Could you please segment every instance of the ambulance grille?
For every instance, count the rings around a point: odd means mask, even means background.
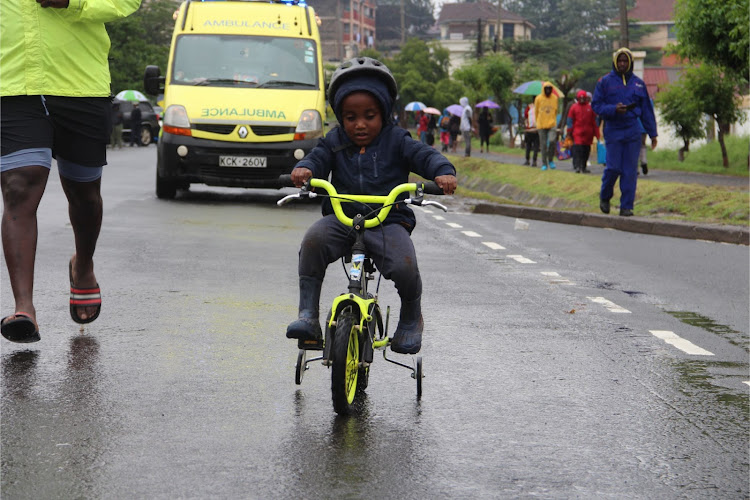
[[[196,130],[219,134],[227,135],[232,133],[237,125],[228,125],[206,124],[193,124],[192,128]]]
[[[290,134],[294,133],[295,129],[294,127],[282,126],[251,126],[253,133],[257,136],[264,136],[277,135]]]

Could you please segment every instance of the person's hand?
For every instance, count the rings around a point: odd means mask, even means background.
[[[69,4],[69,0],[36,0],[40,5],[41,7],[46,8],[50,7],[55,8],[67,8]]]
[[[296,168],[292,170],[291,177],[292,182],[296,187],[301,188],[307,180],[309,180],[313,175],[311,170],[307,168],[302,167],[300,168]]]
[[[453,195],[457,186],[457,178],[452,175],[443,175],[441,176],[437,176],[434,181],[443,191],[445,195]]]
[[[616,106],[616,112],[619,114],[623,114],[627,112],[628,110],[626,105],[622,103],[618,103]]]
[[[651,137],[651,149],[654,150],[657,146],[657,137],[653,137],[652,139]]]

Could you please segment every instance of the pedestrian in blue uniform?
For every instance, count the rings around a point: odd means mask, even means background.
[[[333,73],[329,87],[329,98],[340,126],[331,130],[306,157],[298,162],[292,172],[292,180],[298,188],[311,177],[326,179],[331,175],[331,182],[339,194],[361,194],[386,195],[397,185],[408,182],[410,171],[435,181],[446,194],[453,194],[457,184],[455,167],[434,148],[411,138],[409,131],[394,126],[382,117],[390,116],[397,93],[397,84],[390,70],[378,60],[360,56],[344,63]],[[400,316],[391,345],[393,351],[406,354],[415,354],[420,350],[423,326],[421,307],[422,285],[414,248],[410,235],[416,223],[415,215],[406,204],[397,203],[379,228],[366,231],[364,236],[366,245],[382,275],[394,282],[401,300]],[[323,217],[308,229],[301,244],[298,269],[300,298],[298,319],[288,326],[286,336],[294,339],[319,340],[322,336],[319,315],[319,301],[322,283],[328,265],[342,257],[351,246],[354,236],[352,229],[341,223],[333,213],[329,200],[323,203]],[[353,217],[363,209],[354,203],[341,206],[349,217]]]
[[[610,212],[610,201],[612,197],[615,183],[620,179],[620,216],[632,216],[638,175],[638,162],[641,145],[641,124],[651,139],[652,150],[657,146],[657,131],[653,106],[643,80],[633,74],[633,54],[628,48],[622,48],[613,53],[613,70],[598,80],[593,97],[592,108],[604,122],[604,136],[606,140],[606,165],[603,173],[600,194],[600,209],[605,214]]]

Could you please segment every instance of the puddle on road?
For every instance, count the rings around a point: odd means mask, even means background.
[[[710,361],[680,360],[675,362],[675,368],[687,385],[682,388],[683,394],[692,398],[700,394],[711,395],[712,401],[740,409],[738,415],[742,415],[741,421],[747,422],[750,408],[750,398],[745,390],[730,389],[739,381],[747,380],[748,363]],[[709,413],[717,411],[717,407],[713,407]]]
[[[696,313],[687,311],[667,311],[666,312],[684,323],[701,328],[709,332],[720,336],[724,338],[732,344],[748,351],[750,346],[748,342],[748,338],[739,332],[726,325],[719,324],[714,320]]]

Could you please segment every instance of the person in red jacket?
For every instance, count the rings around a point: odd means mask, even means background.
[[[596,123],[596,116],[590,104],[586,91],[580,89],[576,96],[576,102],[570,108],[567,119],[568,137],[571,137],[573,141],[572,154],[573,165],[576,173],[587,173],[587,164],[591,149],[591,145],[594,137],[600,139],[600,134],[599,129]]]

